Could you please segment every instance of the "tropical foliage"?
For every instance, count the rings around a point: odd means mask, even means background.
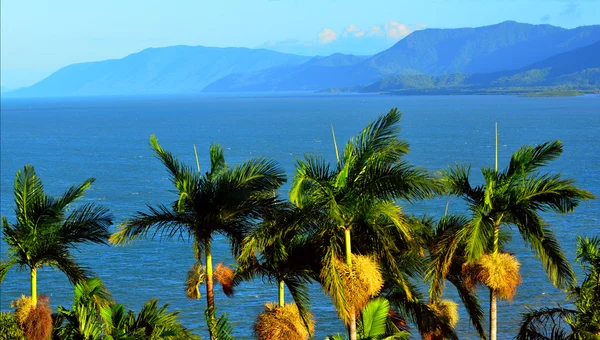
[[[401,158],[409,152],[408,143],[398,138],[401,113],[394,109],[368,125],[360,134],[350,140],[341,154],[334,139],[337,163],[332,166],[321,157],[309,155],[297,162],[296,171],[290,192],[290,200],[300,208],[310,207],[320,215],[320,223],[312,236],[316,249],[320,249],[323,260],[320,279],[326,291],[330,294],[340,316],[348,326],[351,340],[356,339],[356,316],[362,306],[353,306],[347,303],[348,295],[339,272],[338,258],[344,258],[348,270],[352,271],[352,252],[372,254],[391,272],[390,277],[400,279],[400,266],[394,255],[403,244],[410,243],[413,238],[411,229],[405,221],[403,212],[392,200],[399,199],[413,200],[429,197],[436,193],[435,183],[427,172],[410,164]]]
[[[542,263],[550,281],[559,288],[565,288],[574,281],[574,275],[567,260],[561,251],[558,241],[548,223],[544,221],[539,212],[551,211],[562,213],[571,212],[581,201],[593,198],[592,194],[577,187],[572,179],[565,179],[560,174],[540,173],[542,167],[562,154],[563,149],[561,141],[554,141],[535,146],[523,146],[513,154],[508,167],[504,171],[499,171],[497,158],[495,168],[481,168],[485,183],[474,187],[470,183],[469,175],[470,167],[458,165],[453,166],[442,173],[449,193],[464,198],[467,202],[471,215],[470,220],[458,233],[458,237],[449,239],[453,243],[447,246],[449,254],[444,257],[452,260],[452,252],[457,249],[459,244],[464,244],[466,262],[478,265],[472,268],[481,268],[485,261],[514,266],[505,270],[496,270],[483,274],[490,289],[490,339],[496,339],[496,301],[499,291],[498,286],[488,284],[493,281],[498,282],[511,276],[513,284],[520,283],[520,279],[514,279],[515,275],[505,276],[506,272],[515,270],[515,262],[499,260],[503,239],[507,240],[507,228],[514,225],[526,243],[535,253]],[[449,265],[445,264],[439,278],[446,276]],[[498,269],[495,265],[486,267]]]
[[[490,290],[490,339],[496,339],[496,299],[514,299],[522,279],[518,254],[509,253],[512,226],[539,258],[552,284],[568,291],[569,306],[531,310],[524,315],[518,339],[600,339],[600,236],[578,239],[576,262],[581,263],[585,278],[579,286],[551,228],[542,216],[549,212],[567,213],[594,196],[560,174],[542,172],[542,167],[563,153],[560,141],[522,147],[512,155],[509,166],[501,171],[496,167],[482,169],[483,185],[471,186],[470,166],[454,165],[441,173],[440,179],[404,160],[410,145],[398,137],[401,113],[394,109],[369,124],[340,150],[332,130],[336,161],[332,163],[319,156],[307,155],[297,161],[288,201],[279,196],[286,175],[275,161],[258,157],[233,166],[226,165],[223,148],[216,144],[210,147],[210,168],[202,173],[197,153],[195,170],[161,147],[154,135],[150,139],[151,148],[166,169],[178,196],[168,204],[150,205],[124,221],[110,237],[110,242],[119,246],[140,238],[181,238],[190,240],[194,255],[184,288],[188,299],[201,299],[200,285],[205,284],[207,306],[204,316],[211,339],[232,340],[233,328],[226,313],[219,316],[215,305],[214,280],[230,298],[244,282],[260,279],[274,284],[272,303],[266,303],[253,328],[256,339],[312,339],[316,331],[310,302],[309,285],[317,282],[331,298],[350,339],[406,339],[417,336],[427,340],[463,338],[456,331],[459,304],[445,297],[446,283],[451,283],[478,336],[485,339],[484,314],[476,288],[483,285]],[[23,296],[13,303],[14,313],[0,313],[0,339],[134,340],[139,339],[200,339],[178,321],[179,314],[151,298],[136,312],[116,302],[98,277],[89,279],[90,272],[76,262],[71,251],[81,243],[107,243],[112,219],[105,208],[92,203],[76,207],[72,205],[95,180],[89,179],[58,197],[49,197],[31,165],[17,172],[14,188],[16,221],[10,224],[5,216],[2,223],[3,238],[8,246],[7,258],[0,263],[0,283],[14,266],[31,274],[31,296]],[[54,315],[46,297],[37,298],[37,269],[47,265],[64,272],[74,285],[73,304],[69,307],[58,306]],[[467,215],[445,213],[440,217],[407,215],[399,203],[431,198],[445,193],[466,199]],[[220,263],[213,269],[213,244],[217,235],[226,239],[236,264],[230,268]],[[337,335],[327,338],[340,340],[345,337]],[[286,303],[286,291],[292,299]]]
[[[82,282],[88,277],[89,272],[77,263],[71,251],[83,243],[106,243],[110,234],[108,228],[112,223],[112,218],[107,209],[94,203],[89,203],[71,209],[72,203],[79,199],[92,184],[95,180],[91,177],[79,185],[73,186],[59,197],[51,197],[44,192],[44,186],[32,166],[28,165],[17,172],[14,187],[15,210],[16,222],[10,223],[3,215],[2,223],[3,239],[8,245],[8,260],[0,262],[0,283],[4,280],[11,267],[17,265],[19,269],[28,268],[31,278],[31,295],[33,306],[37,306],[37,270],[44,266],[50,266],[63,272],[72,283]]]
[[[99,279],[94,278],[75,285],[75,292],[72,306],[70,310],[60,306],[54,320],[54,338],[67,340],[76,339],[94,340],[99,339],[113,340],[122,339],[172,339],[199,339],[177,321],[178,312],[167,312],[167,303],[160,308],[156,299],[149,300],[142,307],[139,314],[127,309],[121,304],[117,304],[108,293]]]
[[[215,234],[221,234],[230,241],[233,255],[238,257],[243,239],[252,228],[255,221],[261,218],[261,212],[270,208],[274,203],[273,194],[285,179],[285,175],[275,162],[262,158],[256,158],[230,168],[225,161],[223,148],[216,144],[210,147],[210,168],[204,175],[200,171],[200,166],[196,155],[198,171],[193,170],[160,146],[156,137],[152,135],[150,142],[152,148],[167,170],[178,194],[178,199],[169,206],[161,205],[148,207],[148,212],[139,212],[120,226],[118,231],[110,238],[113,243],[120,244],[149,235],[153,237],[159,235],[166,238],[181,237],[185,236],[192,240],[195,257],[195,265],[200,265],[204,253],[206,268],[206,290],[208,321],[212,339],[216,338],[212,331],[216,324],[213,284],[213,269],[211,243]],[[191,281],[200,284],[200,280]],[[189,284],[186,290],[190,290]]]
[[[391,310],[389,301],[382,297],[370,300],[362,310],[357,325],[357,338],[361,340],[396,340],[409,339],[409,333],[396,325],[394,321],[390,316]],[[326,338],[329,340],[344,340],[340,334]]]
[[[581,263],[585,277],[580,286],[573,285],[568,288],[568,298],[575,308],[565,308],[561,306],[532,310],[524,315],[520,330],[516,339],[520,340],[573,339],[600,339],[600,236],[589,238],[579,237],[575,261]]]

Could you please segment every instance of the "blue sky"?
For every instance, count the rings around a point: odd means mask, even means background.
[[[585,25],[600,24],[600,0],[324,0],[243,0],[137,1],[131,0],[71,1],[1,0],[1,82],[3,86],[15,88],[32,84],[59,68],[72,63],[118,58],[145,48],[183,44],[188,45],[260,47],[308,55],[338,53],[371,54],[386,48],[416,29],[468,27],[482,26],[510,20],[535,24],[549,24],[569,28]]]

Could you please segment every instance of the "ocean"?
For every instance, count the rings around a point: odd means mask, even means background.
[[[401,137],[410,143],[411,152],[405,159],[434,172],[456,162],[471,164],[475,185],[481,181],[480,167],[494,165],[494,123],[499,123],[500,167],[506,167],[512,153],[521,146],[559,139],[564,143],[564,154],[546,169],[574,179],[582,187],[600,196],[600,96],[557,98],[525,98],[513,96],[412,96],[308,94],[248,95],[236,96],[126,97],[53,99],[2,99],[1,104],[1,214],[14,221],[13,184],[15,173],[26,164],[34,165],[49,194],[58,195],[72,185],[93,176],[97,180],[81,201],[102,203],[111,210],[117,224],[135,212],[145,209],[145,204],[169,203],[176,199],[166,171],[149,148],[149,135],[155,133],[162,146],[190,164],[194,164],[193,145],[197,146],[202,167],[208,167],[208,148],[213,142],[224,146],[227,163],[234,164],[255,156],[265,156],[279,161],[291,181],[296,159],[307,153],[319,154],[333,162],[335,158],[331,129],[332,124],[340,147],[371,120],[395,107],[403,112]],[[118,302],[137,310],[147,300],[155,297],[179,311],[182,322],[202,336],[207,336],[203,314],[206,300],[192,301],[186,299],[183,289],[186,273],[193,262],[191,246],[187,240],[157,240],[138,240],[125,247],[93,245],[82,246],[76,253],[76,259],[100,276]],[[549,283],[538,260],[515,233],[509,248],[521,260],[523,282],[514,301],[498,304],[499,339],[511,339],[516,333],[521,314],[532,308],[564,304],[564,294]],[[215,293],[218,312],[226,312],[232,322],[236,339],[252,338],[252,325],[265,302],[277,300],[277,290],[274,285],[258,280],[241,285],[233,298],[227,298],[220,290]],[[577,235],[600,235],[600,203],[599,199],[582,203],[573,214],[543,214],[557,235],[568,258],[573,260]],[[329,300],[316,283],[311,288],[312,310],[316,317],[317,339],[345,331]],[[45,269],[38,272],[38,292],[49,295],[51,306],[71,306],[72,287],[62,273]],[[442,216],[448,203],[450,212],[461,212],[465,206],[457,197],[410,203],[400,202],[406,213]],[[10,302],[22,294],[29,294],[29,273],[12,271],[0,286],[0,310],[9,310]],[[214,242],[215,262],[233,264],[227,243],[219,238]],[[457,330],[461,339],[477,338],[463,309]],[[488,294],[482,290],[480,295],[486,315]],[[445,297],[459,300],[449,284]],[[6,243],[0,242],[2,257],[6,256]],[[580,266],[574,265],[576,273],[581,274]],[[287,194],[288,184],[281,191]]]

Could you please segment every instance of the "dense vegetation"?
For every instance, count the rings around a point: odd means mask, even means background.
[[[545,165],[561,155],[563,148],[559,140],[521,148],[513,154],[507,167],[500,170],[497,156],[495,168],[482,168],[484,184],[472,186],[469,165],[455,165],[435,175],[404,160],[410,144],[398,137],[401,114],[395,108],[368,125],[340,149],[333,135],[336,160],[333,164],[311,154],[297,161],[288,200],[276,193],[287,178],[276,161],[258,157],[233,166],[226,164],[223,148],[216,144],[210,147],[210,168],[202,172],[198,163],[193,167],[185,164],[160,145],[155,135],[150,138],[151,148],[164,165],[178,194],[177,200],[139,210],[123,222],[111,236],[107,229],[113,219],[105,208],[94,204],[72,207],[94,180],[72,187],[59,197],[45,195],[42,183],[31,165],[17,172],[14,189],[16,210],[14,223],[3,217],[3,237],[8,246],[7,260],[0,262],[0,281],[4,280],[12,265],[31,273],[31,296],[23,296],[13,303],[14,313],[0,313],[0,339],[199,339],[178,321],[176,312],[169,312],[154,299],[146,302],[139,312],[128,310],[113,299],[99,278],[77,264],[70,251],[81,242],[124,244],[146,237],[188,237],[194,251],[194,264],[188,273],[185,292],[189,299],[201,299],[200,286],[205,284],[207,304],[205,320],[211,339],[232,339],[232,329],[226,313],[219,315],[214,300],[215,280],[228,295],[245,282],[260,276],[277,284],[279,301],[266,304],[253,327],[256,339],[309,339],[315,331],[314,318],[311,312],[308,284],[319,284],[330,297],[342,322],[347,326],[349,339],[405,339],[412,336],[427,339],[460,339],[454,328],[458,320],[458,303],[443,298],[446,281],[455,287],[472,323],[481,338],[496,339],[496,299],[513,299],[521,282],[519,255],[506,252],[510,226],[516,229],[538,258],[554,286],[567,289],[574,308],[546,308],[526,313],[518,337],[522,339],[600,339],[600,237],[580,238],[576,260],[584,265],[585,277],[579,286],[552,230],[539,212],[571,213],[581,202],[595,197],[559,174],[542,172]],[[75,286],[72,307],[58,306],[53,314],[48,297],[37,295],[37,268],[51,266],[63,271]],[[397,202],[429,199],[441,195],[457,195],[469,204],[465,214],[446,213],[440,217],[408,215]],[[220,264],[213,268],[212,247],[216,233],[225,236],[238,265],[232,270]],[[484,329],[484,312],[475,287],[488,287],[490,302],[490,331]],[[294,301],[284,301],[286,287]],[[339,333],[329,339],[344,339]],[[427,283],[429,292],[420,290]]]

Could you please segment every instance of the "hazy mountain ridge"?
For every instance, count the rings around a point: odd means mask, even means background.
[[[506,71],[484,74],[455,74],[439,76],[419,75],[399,75],[386,77],[359,90],[363,92],[385,92],[401,90],[436,89],[467,88],[477,89],[482,88],[497,88],[537,86],[569,86],[583,88],[600,88],[600,41],[593,44],[554,56],[544,60],[514,71]]]
[[[250,72],[275,66],[289,64],[299,64],[311,58],[259,49],[235,48],[223,48],[196,46],[173,46],[161,48],[152,48],[117,59],[68,65],[33,86],[21,89],[11,94],[21,96],[62,96],[85,95],[126,95],[182,93],[196,93],[203,89],[206,85],[231,73]]]
[[[278,91],[314,91],[322,88],[323,79],[327,79],[337,86],[351,86],[359,82],[371,82],[377,80],[378,76],[364,77],[356,73],[355,65],[362,63],[368,57],[363,57],[336,53],[326,57],[315,57],[302,64],[270,68],[261,71],[229,75],[208,85],[202,92],[224,92],[247,91],[251,92]]]
[[[440,29],[427,29],[413,32],[390,48],[360,62],[340,69],[327,69],[311,68],[307,63],[280,70],[269,69],[249,74],[231,75],[207,86],[206,91],[219,92],[240,91],[321,90],[325,88],[340,88],[372,83],[391,75],[412,75],[421,74],[433,76],[461,73],[486,73],[521,68],[560,53],[567,52],[593,43],[600,40],[600,25],[567,29],[546,25],[537,25],[523,24],[509,21],[494,25],[476,28]],[[289,79],[299,78],[296,84],[290,84]]]
[[[354,88],[377,92],[397,88],[425,88],[471,86],[490,86],[492,81],[496,81],[495,86],[510,86],[520,82],[522,87],[546,82],[595,83],[595,71],[587,71],[576,63],[563,59],[562,64],[575,66],[570,72],[562,71],[558,75],[559,65],[555,62],[552,70],[543,70],[549,67],[540,64],[532,68],[527,67],[547,60],[552,57],[590,45],[600,41],[600,25],[566,29],[549,25],[532,25],[508,21],[494,25],[475,28],[417,30],[386,50],[369,57],[336,53],[329,56],[306,57],[259,49],[176,46],[161,48],[151,48],[119,59],[68,65],[35,85],[7,93],[6,96],[57,96],[167,94],[210,92],[222,92],[317,91],[329,88]],[[577,58],[574,54],[561,58]]]

